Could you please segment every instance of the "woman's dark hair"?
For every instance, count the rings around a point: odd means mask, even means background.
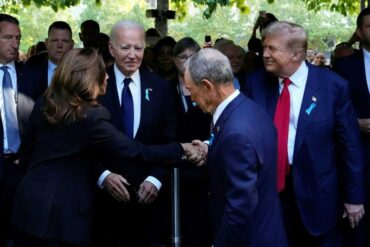
[[[155,54],[158,54],[161,48],[166,46],[171,47],[173,48],[176,44],[176,41],[174,40],[175,39],[169,36],[167,36],[159,40],[155,46],[154,45],[154,50]]]
[[[69,125],[82,118],[82,111],[84,107],[98,105],[96,98],[97,93],[103,90],[106,73],[104,63],[97,51],[93,48],[83,48],[81,49],[72,49],[63,56],[55,72],[50,86],[45,93],[46,102],[45,103],[44,114],[48,122],[53,125]]]
[[[185,38],[180,39],[174,47],[173,50],[173,55],[176,56],[181,53],[185,50],[187,49],[191,49],[197,52],[201,49],[199,45],[193,38],[189,37],[185,37]]]

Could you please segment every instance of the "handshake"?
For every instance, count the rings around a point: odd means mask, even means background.
[[[205,164],[206,162],[208,149],[208,145],[205,143],[199,140],[193,140],[192,143],[181,143],[181,145],[184,150],[184,158],[189,161],[193,163],[197,166],[201,166]]]

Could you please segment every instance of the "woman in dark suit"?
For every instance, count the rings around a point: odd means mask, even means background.
[[[183,152],[190,148],[188,144],[172,144],[157,146],[146,146],[136,143],[115,129],[110,122],[110,116],[107,110],[98,104],[96,99],[98,95],[105,92],[107,78],[103,61],[94,49],[73,49],[64,56],[57,68],[52,83],[41,100],[36,104],[30,119],[30,125],[23,148],[23,163],[29,166],[28,172],[19,185],[15,199],[12,220],[18,234],[15,245],[24,247],[35,246],[39,247],[46,246],[90,246],[93,208],[94,189],[98,174],[104,169],[97,164],[107,163],[111,157],[117,156],[122,159],[122,165],[126,165],[124,160],[141,159],[145,161],[155,161],[162,160],[173,161],[180,160]],[[128,200],[129,196],[125,188],[124,199]]]

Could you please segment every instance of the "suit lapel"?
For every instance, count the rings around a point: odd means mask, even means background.
[[[309,69],[307,81],[303,97],[298,120],[294,151],[294,156],[299,150],[303,142],[304,137],[318,110],[322,101],[322,96],[320,90],[320,81],[317,72],[313,67],[309,65],[308,68]]]
[[[106,105],[109,109],[113,118],[114,118],[118,128],[123,131],[123,129],[122,114],[118,95],[114,70],[114,68],[112,64],[107,70],[109,77],[107,84],[107,89],[106,94],[104,97],[105,102],[106,100]]]
[[[241,94],[239,94],[235,99],[230,102],[221,114],[214,126],[211,136],[212,136],[213,133],[212,142],[211,146],[210,144],[210,149],[212,149],[212,146],[216,144],[219,137],[224,127],[224,125],[230,115],[234,110],[236,108],[242,103],[243,99],[244,96]]]
[[[151,86],[150,77],[146,72],[145,70],[140,70],[141,96],[141,111],[139,127],[136,135],[135,139],[140,139],[141,136],[146,136],[145,131],[149,129],[147,126],[148,123],[150,123],[150,117],[152,113],[152,110],[150,106],[151,102],[151,97],[153,93],[153,90]]]
[[[269,115],[273,120],[275,114],[276,106],[279,96],[279,82],[277,77],[269,73],[267,73],[267,81],[266,79],[267,84],[266,84],[268,88],[267,89],[266,97],[267,107],[267,111]]]
[[[20,63],[15,62],[16,73],[17,79],[17,98],[18,100],[22,93],[26,91],[23,87],[28,85],[24,85],[23,82],[25,81],[24,74],[23,65],[19,64]],[[17,113],[18,119],[20,114],[19,110],[21,107],[17,101],[16,111],[17,109]]]
[[[360,92],[364,92],[365,95],[363,95],[368,97],[366,98],[370,98],[370,92],[367,84],[365,67],[364,58],[363,52],[362,52],[358,54],[358,59],[353,60],[359,64],[355,65],[355,66],[359,68],[359,72],[358,75],[359,79],[358,80]]]

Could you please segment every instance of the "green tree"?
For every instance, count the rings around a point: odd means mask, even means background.
[[[227,6],[231,7],[235,7],[239,9],[242,13],[248,14],[250,10],[250,5],[247,5],[245,0],[171,0],[176,8],[180,14],[180,16],[184,16],[187,11],[183,9],[187,2],[191,2],[198,6],[206,6],[203,13],[204,17],[210,18],[216,10],[218,6],[223,7]],[[359,1],[349,0],[301,0],[301,2],[305,3],[308,9],[318,11],[324,9],[328,9],[332,11],[338,12],[344,15],[348,15],[357,11],[359,6]],[[34,4],[39,7],[44,6],[52,7],[51,8],[56,11],[80,4],[80,0],[8,0],[2,0],[2,7],[3,11],[10,9],[17,12],[18,7],[27,6]],[[103,2],[100,0],[95,0],[95,5],[99,5]],[[274,0],[266,0],[267,3],[274,3]]]
[[[317,12],[307,10],[300,0],[280,0],[270,4],[265,1],[249,0],[250,11],[249,15],[242,14],[237,7],[221,7],[213,14],[212,18],[206,19],[202,16],[207,6],[195,6],[190,2],[182,7],[189,13],[181,20],[177,19],[169,21],[169,34],[177,40],[186,36],[194,37],[201,45],[205,35],[211,35],[214,40],[222,36],[230,38],[243,47],[246,47],[251,34],[252,28],[260,10],[265,10],[275,14],[278,19],[291,21],[303,25],[309,32],[309,46],[322,51],[330,51],[336,43],[349,39],[355,28],[355,21],[356,15],[352,14],[347,16],[325,10]],[[71,25],[76,48],[81,46],[78,35],[80,23],[87,19],[94,19],[100,23],[102,32],[109,34],[112,25],[121,19],[127,18],[140,21],[147,28],[154,26],[154,21],[145,17],[145,12],[149,7],[145,0],[129,1],[106,0],[101,2],[100,6],[96,6],[95,2],[90,0],[82,0],[78,6],[56,12],[49,7],[37,7],[34,3],[27,7],[21,6],[15,15],[20,21],[22,32],[21,50],[27,51],[28,47],[47,37],[47,28],[53,21],[60,20],[66,21]]]

